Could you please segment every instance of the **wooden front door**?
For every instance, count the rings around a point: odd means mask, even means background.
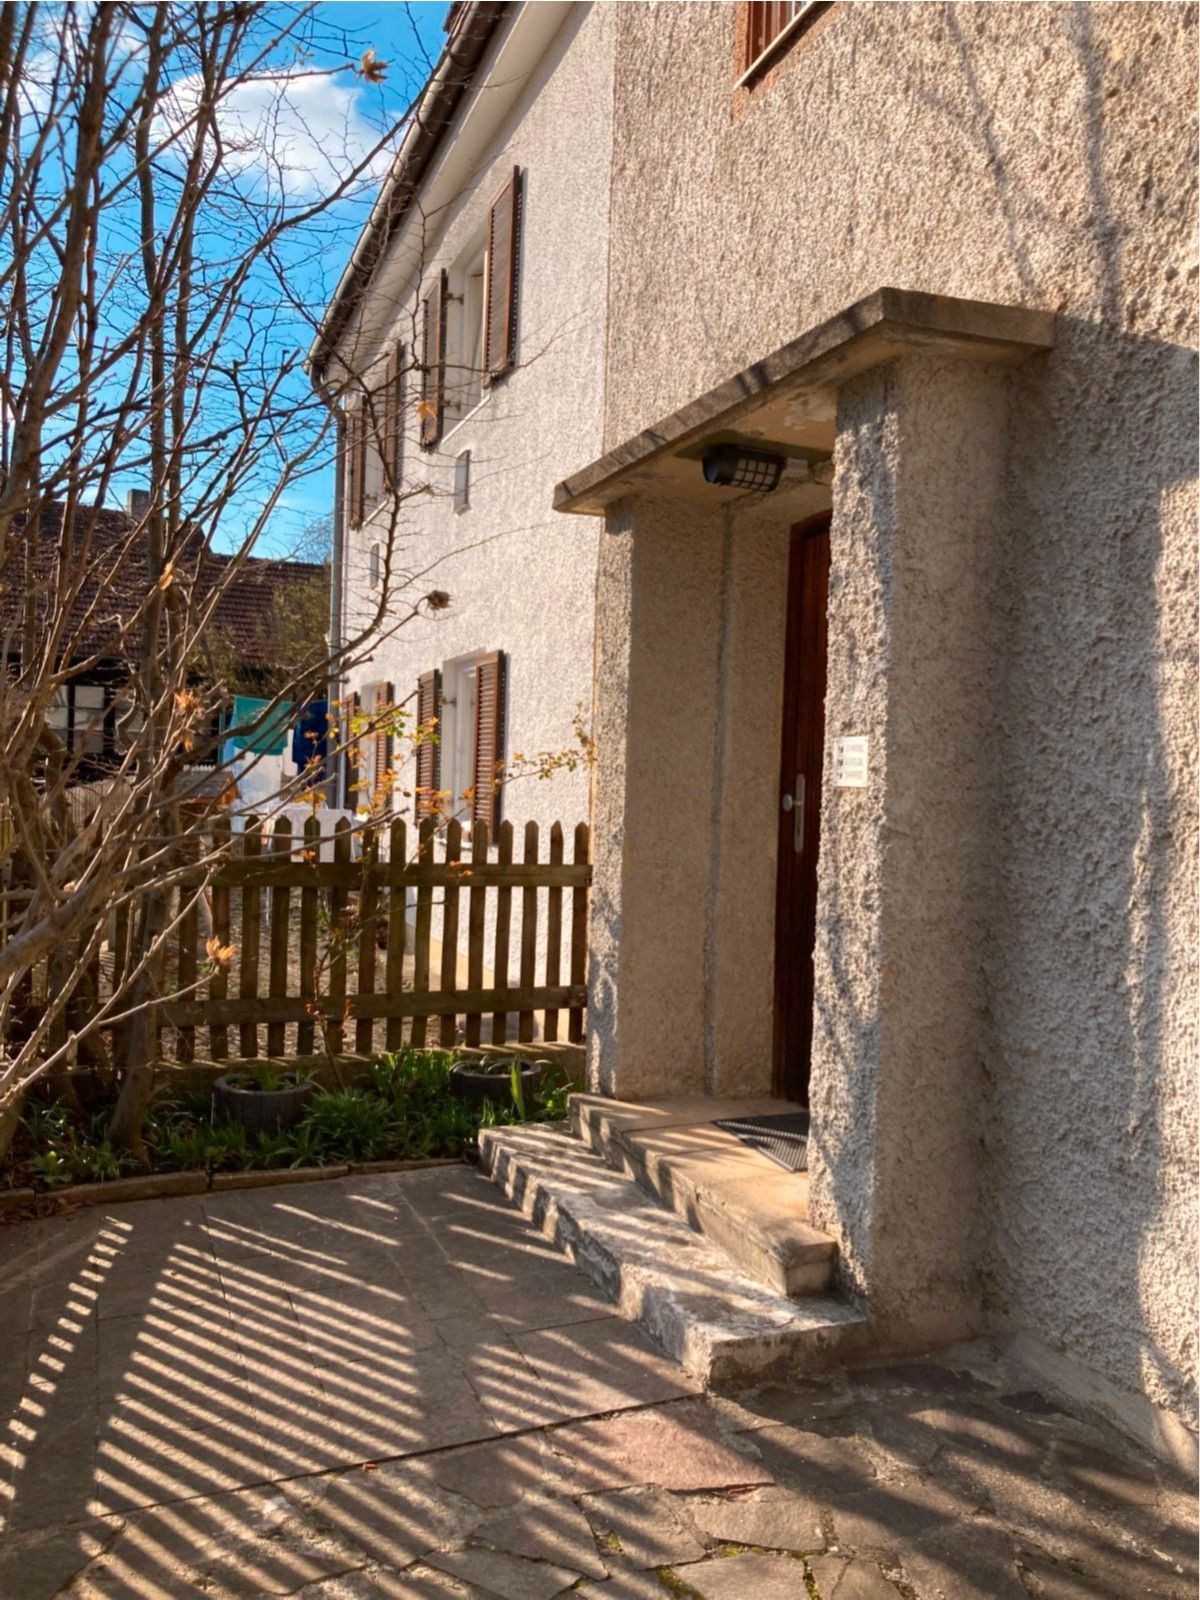
[[[780,773],[775,972],[775,1041],[774,1086],[776,1095],[807,1102],[813,1018],[814,981],[813,974],[827,655],[827,607],[830,552],[830,517],[827,513],[793,527],[790,549],[782,747]]]

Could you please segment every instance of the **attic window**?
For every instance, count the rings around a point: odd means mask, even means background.
[[[737,88],[751,84],[776,62],[817,13],[827,9],[827,0],[769,0],[750,0],[745,6],[745,29],[740,76],[737,81]]]

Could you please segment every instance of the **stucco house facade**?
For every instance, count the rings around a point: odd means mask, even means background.
[[[596,340],[568,374],[579,432],[555,434],[554,519],[531,474],[523,515],[547,561],[563,526],[589,543],[574,586],[595,737],[587,1093],[574,1108],[579,1142],[524,1129],[487,1135],[483,1164],[665,1346],[702,1374],[776,1370],[987,1336],[1068,1399],[1095,1406],[1158,1451],[1194,1463],[1196,1335],[1196,12],[1186,5],[698,4],[571,7],[569,65],[586,42],[603,60],[580,71],[574,115],[597,123],[573,192],[594,181]],[[752,1171],[717,1141],[713,1118],[781,1105],[808,1110],[807,1173]],[[673,1279],[670,1209],[704,1239]],[[494,632],[436,624],[442,661]],[[565,619],[558,603],[533,625],[548,664]]]
[[[567,476],[556,503],[606,520],[598,582],[596,872],[590,1050],[591,1087],[609,1096],[792,1094],[811,1106],[809,1220],[837,1240],[839,1282],[864,1305],[878,1346],[988,1334],[1010,1342],[1044,1375],[1170,1451],[1194,1456],[1196,1292],[1196,405],[1195,10],[1182,6],[753,5],[618,8],[604,456]],[[774,493],[739,492],[705,483],[698,458],[730,437],[788,460]],[[788,844],[818,859],[807,928],[785,918]],[[812,962],[810,1034],[779,1038],[789,965]],[[824,722],[813,748],[792,761],[806,697]],[[804,606],[815,582],[829,595],[819,627]],[[783,37],[747,39],[765,11]]]
[[[571,464],[602,447],[607,198],[610,178],[613,14],[600,7],[463,3],[449,8],[446,45],[423,93],[397,160],[325,318],[309,362],[315,379],[336,394],[346,422],[338,516],[333,631],[343,641],[376,624],[374,637],[339,689],[363,718],[382,704],[401,708],[410,731],[418,721],[439,731],[415,752],[403,741],[363,738],[357,767],[344,762],[337,800],[353,808],[370,802],[384,769],[396,777],[387,799],[412,822],[428,814],[489,823],[493,840],[500,822],[574,825],[588,816],[590,775],[586,760],[546,781],[492,782],[519,757],[576,750],[590,720],[597,521],[567,522],[550,510],[551,487]],[[419,603],[431,591],[445,597],[437,609]]]

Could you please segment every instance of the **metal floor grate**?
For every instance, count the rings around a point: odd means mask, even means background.
[[[807,1155],[809,1116],[806,1111],[764,1116],[718,1120],[713,1125],[732,1134],[750,1147],[759,1151],[789,1171],[802,1172],[807,1170]]]

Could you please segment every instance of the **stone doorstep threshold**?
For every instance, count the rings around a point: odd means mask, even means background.
[[[26,1220],[24,1213],[32,1209],[39,1215],[52,1215],[74,1205],[114,1204],[157,1198],[277,1186],[464,1164],[462,1157],[387,1160],[306,1168],[212,1173],[189,1172],[145,1175],[42,1192],[28,1187],[0,1192],[0,1226],[6,1221]]]
[[[536,1227],[613,1300],[620,1315],[637,1324],[657,1346],[706,1386],[732,1388],[791,1374],[819,1371],[840,1362],[867,1318],[862,1310],[827,1293],[797,1301],[775,1292],[739,1268],[731,1258],[577,1140],[558,1130],[546,1126],[481,1130],[481,1168]]]
[[[731,1257],[738,1266],[779,1294],[795,1297],[824,1292],[832,1281],[837,1243],[808,1221],[808,1175],[785,1169],[729,1132],[715,1126],[713,1121],[779,1114],[801,1109],[788,1101],[769,1099],[721,1100],[694,1098],[634,1103],[581,1093],[570,1098],[572,1129],[591,1149]]]

